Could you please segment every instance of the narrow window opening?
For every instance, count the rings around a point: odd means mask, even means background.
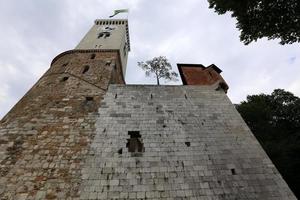
[[[123,48],[123,54],[125,57],[127,52],[126,49],[126,42]]]
[[[190,142],[185,142],[185,145],[188,147],[190,147]]]
[[[115,94],[115,99],[117,99],[117,94]]]
[[[100,38],[104,36],[104,33],[102,32],[98,34],[98,38]]]
[[[95,99],[92,97],[88,96],[87,98],[86,96],[86,101],[93,101]]]
[[[91,59],[95,59],[96,55],[97,54],[91,54],[90,60]]]
[[[231,171],[232,175],[236,175],[236,173],[235,169],[232,168]]]
[[[185,95],[185,99],[187,99],[187,95],[185,93],[184,97]]]
[[[67,77],[63,77],[61,81],[62,82],[64,82],[68,80],[70,78],[66,76]]]
[[[122,148],[118,150],[118,154],[120,154],[121,156],[122,152]]]
[[[109,32],[105,32],[104,38],[110,37],[111,34]]]
[[[144,145],[141,140],[141,136],[139,131],[128,131],[128,135],[130,135],[130,137],[131,138],[127,139],[127,142],[126,147],[128,148],[128,152],[135,153],[134,157],[139,155],[138,153],[140,153],[144,152]]]
[[[85,65],[83,70],[82,73],[83,74],[84,74],[89,70],[89,66],[87,65]]]

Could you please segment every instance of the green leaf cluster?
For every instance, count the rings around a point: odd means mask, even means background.
[[[252,95],[248,96],[246,101],[241,102],[241,104],[237,105],[237,109],[260,143],[288,184],[298,198],[300,197],[300,153],[300,99],[289,92],[281,89],[276,89],[270,95],[266,94]]]
[[[266,37],[269,39],[280,39],[280,44],[289,44],[297,42],[300,42],[300,0],[208,0],[209,4],[209,7],[214,9],[219,14],[224,14],[227,12],[231,12],[233,17],[237,19],[237,28],[241,31],[240,40],[246,44],[248,44],[261,38]]]

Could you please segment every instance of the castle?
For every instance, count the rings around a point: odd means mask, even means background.
[[[178,64],[183,86],[126,85],[124,79],[126,71],[127,56],[130,49],[128,23],[126,19],[95,20],[94,25],[74,50],[63,52],[54,58],[49,69],[1,121],[0,130],[0,199],[139,199],[201,199],[206,200],[229,199],[237,200],[244,199],[297,199],[293,194],[230,101],[226,94],[228,87],[220,74],[221,70],[215,65],[205,66],[197,64]]]

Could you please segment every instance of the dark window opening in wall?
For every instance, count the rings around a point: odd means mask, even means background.
[[[109,32],[105,32],[104,38],[110,37],[111,34]]]
[[[236,175],[236,172],[234,168],[232,168],[231,171],[232,175]]]
[[[90,60],[91,59],[95,59],[96,55],[97,54],[91,54]]]
[[[141,154],[138,154],[144,152],[144,145],[141,140],[141,136],[139,131],[128,131],[128,135],[130,135],[130,137],[131,138],[127,139],[127,142],[126,147],[128,148],[128,152],[135,153],[133,156],[138,156]]]
[[[88,96],[87,98],[86,96],[86,101],[93,101],[95,99],[92,97]]]
[[[67,77],[63,77],[61,80],[61,82],[64,82],[68,80],[70,78],[66,76]]]
[[[83,74],[84,74],[89,70],[89,66],[87,65],[85,65],[83,70],[82,73]]]
[[[104,33],[102,32],[98,34],[98,38],[100,38],[104,36]]]
[[[121,156],[122,152],[122,148],[118,150],[118,154],[120,154]]]
[[[64,67],[66,67],[68,64],[68,62],[67,62],[62,65]]]
[[[101,32],[98,34],[98,38],[103,38],[101,37],[105,38],[110,37],[111,33],[109,32]]]
[[[185,142],[185,145],[188,147],[190,147],[190,142]]]
[[[126,43],[123,48],[123,54],[125,57],[127,52],[126,51]]]

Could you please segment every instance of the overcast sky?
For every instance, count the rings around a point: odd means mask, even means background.
[[[222,74],[229,86],[228,94],[233,103],[238,103],[246,98],[247,94],[269,93],[276,88],[282,88],[300,96],[300,51],[299,44],[287,45],[283,46],[278,44],[278,40],[261,40],[246,46],[239,41],[239,32],[235,26],[236,21],[228,14],[219,16],[210,9],[206,0],[109,0],[0,0],[0,118],[4,116],[19,99],[24,95],[49,67],[51,62],[54,57],[64,51],[73,49],[93,24],[95,18],[106,18],[113,13],[114,9],[130,8],[129,23],[131,46],[131,50],[127,67],[126,82],[130,84],[154,84],[156,79],[146,78],[143,71],[137,67],[137,61],[144,61],[160,55],[165,55],[171,62],[177,72],[176,63],[198,63],[206,66],[213,63],[223,70]]]

